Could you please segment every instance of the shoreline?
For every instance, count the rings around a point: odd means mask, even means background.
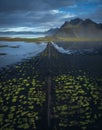
[[[0,37],[0,41],[11,41],[11,42],[15,41],[19,41],[32,42],[39,42],[37,43],[42,42],[48,42],[52,41],[57,42],[102,42],[102,39],[100,38],[95,39],[97,38],[73,38],[59,37],[55,37],[51,36],[49,37],[45,36],[47,37],[32,38],[21,38],[17,37],[19,38],[4,37]]]

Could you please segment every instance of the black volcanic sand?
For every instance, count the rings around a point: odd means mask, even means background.
[[[32,58],[12,66],[8,66],[0,70],[0,130],[25,130],[23,129],[30,130],[101,130],[102,128],[102,69],[102,55],[67,55],[59,53],[51,44],[48,44],[47,48],[40,54],[36,57],[32,57]]]
[[[71,43],[67,42],[61,42],[55,43],[58,45],[64,48],[65,49],[71,49],[75,50],[78,49],[76,50],[85,49],[95,49],[99,51],[101,51],[101,55],[102,53],[102,42],[101,41],[97,42],[99,41],[95,42],[91,42],[93,41],[89,42],[88,41],[86,42],[82,41],[84,42],[69,42]]]

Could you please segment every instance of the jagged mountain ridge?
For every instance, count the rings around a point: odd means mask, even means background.
[[[89,19],[84,20],[77,18],[75,19],[70,21],[66,21],[55,34],[54,36],[56,37],[60,37],[75,38],[102,38],[102,24],[98,24]]]

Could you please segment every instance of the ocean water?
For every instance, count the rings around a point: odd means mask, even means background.
[[[6,65],[10,65],[16,63],[16,62],[20,62],[22,59],[26,59],[31,57],[34,56],[38,55],[39,53],[43,51],[46,47],[46,43],[42,43],[44,42],[37,44],[39,43],[35,43],[19,42],[12,42],[0,41],[0,47],[1,45],[0,50],[0,67],[5,67]]]
[[[44,34],[0,34],[0,37],[4,37],[17,38],[33,38],[44,37],[46,35]]]

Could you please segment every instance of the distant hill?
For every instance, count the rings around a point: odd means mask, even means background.
[[[0,30],[0,36],[2,34],[6,35],[7,34],[13,35],[16,34],[20,34],[18,35],[23,34],[30,34],[34,35],[39,34],[37,35],[42,34],[46,34],[44,35],[49,36],[54,34],[60,29],[58,28],[52,28],[48,30],[43,32],[39,32],[29,31],[17,31],[19,32],[13,31],[9,31],[1,32]]]
[[[45,32],[46,35],[49,36],[55,34],[56,34],[59,29],[60,28],[52,28]]]
[[[70,38],[102,38],[102,24],[98,24],[89,19],[83,20],[79,18],[77,18],[75,19],[70,21],[66,21],[59,29],[55,34],[54,36],[57,37],[62,37],[67,38],[65,37]]]

